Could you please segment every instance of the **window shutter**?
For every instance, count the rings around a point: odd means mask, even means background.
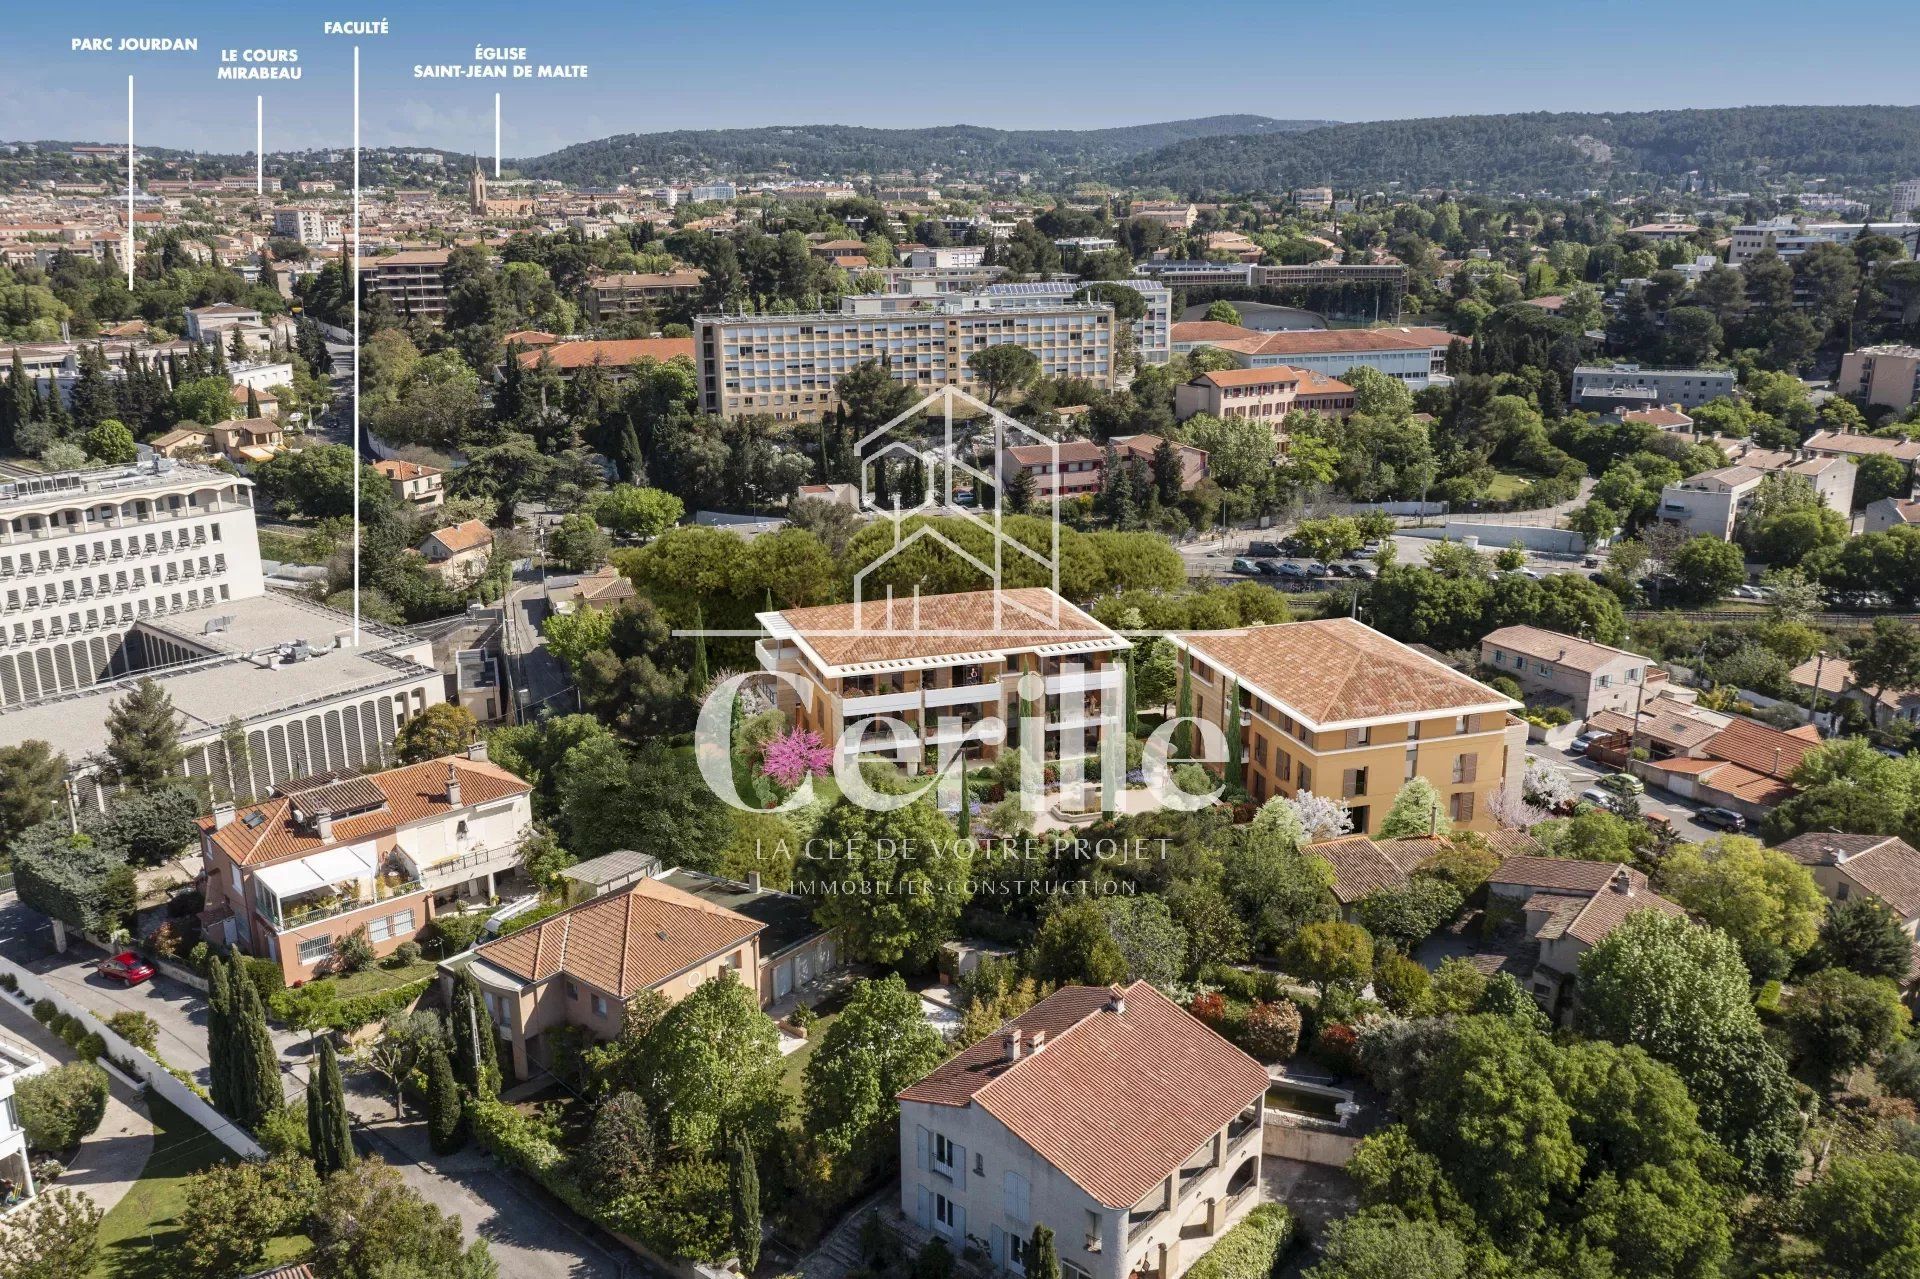
[[[928,1130],[923,1127],[916,1127],[916,1150],[917,1166],[919,1170],[926,1171],[929,1167],[931,1138]]]
[[[966,1174],[968,1173],[967,1152],[964,1146],[954,1143],[953,1151],[956,1178],[964,1187]]]
[[[931,1192],[924,1186],[919,1186],[918,1191],[918,1208],[917,1213],[918,1223],[922,1229],[931,1230],[932,1226],[932,1199]]]
[[[967,1237],[967,1216],[965,1206],[957,1203],[954,1206],[954,1224],[956,1241],[964,1241]]]
[[[993,1225],[991,1229],[991,1254],[995,1260],[1011,1266],[1012,1261],[1010,1248],[1008,1242],[1007,1232],[998,1225]]]
[[[1477,769],[1478,755],[1473,753],[1467,753],[1460,756],[1459,765],[1460,781],[1464,783],[1471,783],[1477,780]]]

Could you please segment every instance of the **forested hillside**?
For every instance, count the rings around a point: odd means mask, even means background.
[[[1005,169],[1047,172],[1062,169],[1093,169],[1161,148],[1227,135],[1255,138],[1323,125],[1325,121],[1288,121],[1249,115],[1231,115],[1097,130],[1008,131],[964,125],[916,129],[885,129],[832,125],[817,125],[627,134],[573,145],[548,155],[511,162],[524,175],[582,184],[613,184],[635,175],[664,178],[792,172],[796,177],[828,177],[930,169],[979,173]]]
[[[1762,177],[1787,175],[1873,182],[1920,171],[1920,107],[1770,107],[1609,114],[1539,113],[1366,122],[1258,136],[1189,140],[1115,163],[1114,176],[1141,186],[1165,186],[1184,192],[1279,191],[1300,185],[1328,183],[1347,188],[1475,188],[1503,192],[1567,192],[1610,186],[1625,190],[1697,171],[1718,190],[1744,189]]]

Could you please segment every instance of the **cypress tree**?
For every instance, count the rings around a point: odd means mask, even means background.
[[[246,415],[248,419],[257,419],[261,417],[261,410],[257,390],[249,385],[247,394]]]
[[[336,1053],[330,1036],[319,1040],[318,1063],[309,1081],[308,1104],[308,1127],[316,1171],[323,1178],[351,1164],[355,1158],[348,1115],[345,1107],[343,1083]]]
[[[1060,1268],[1052,1230],[1044,1225],[1035,1225],[1025,1256],[1024,1279],[1060,1279]]]
[[[1240,724],[1241,692],[1237,681],[1231,681],[1227,704],[1228,720],[1225,731],[1227,742],[1227,759],[1225,769],[1225,780],[1229,789],[1240,789],[1244,787],[1243,768],[1241,759],[1242,743]]]
[[[1123,656],[1124,676],[1123,696],[1124,700],[1124,728],[1129,737],[1137,739],[1143,737],[1138,711],[1135,651],[1130,649]]]
[[[427,1064],[428,1092],[428,1130],[432,1149],[438,1154],[448,1154],[458,1150],[463,1143],[461,1098],[453,1074],[451,1062],[445,1050],[436,1046],[430,1052]]]
[[[214,1107],[225,1115],[234,1116],[235,1110],[232,1084],[231,1043],[232,1008],[232,991],[227,963],[217,955],[209,961],[208,980],[209,984],[207,1034],[210,1080],[210,1093]]]
[[[695,696],[703,695],[710,680],[710,674],[705,642],[703,616],[701,608],[697,605],[694,622],[693,655],[689,687]]]
[[[454,1045],[453,1066],[456,1078],[463,1087],[479,1097],[492,1098],[498,1091],[501,1081],[493,1026],[487,1014],[482,993],[471,973],[463,971],[455,984],[452,1002],[451,1035]]]
[[[1192,713],[1192,697],[1188,664],[1183,662],[1180,672],[1177,697],[1177,715],[1179,719],[1173,739],[1174,755],[1181,758],[1189,758],[1192,754],[1192,725],[1187,722]]]
[[[255,1128],[282,1105],[284,1100],[276,1050],[268,1030],[263,1006],[256,984],[237,967],[234,980],[232,1028],[232,1068],[236,1110],[232,1116],[246,1127]]]
[[[761,1242],[762,1226],[759,1185],[754,1154],[749,1144],[742,1138],[732,1147],[729,1168],[729,1187],[732,1217],[733,1242],[744,1273],[750,1274],[757,1265]]]

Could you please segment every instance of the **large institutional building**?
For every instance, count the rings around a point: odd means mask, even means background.
[[[189,772],[244,795],[265,793],[278,780],[343,767],[379,767],[400,723],[444,698],[444,679],[434,665],[430,642],[393,628],[362,622],[359,647],[352,645],[352,618],[264,586],[255,530],[251,481],[223,471],[145,455],[134,465],[49,475],[0,486],[0,741],[43,740],[65,755],[91,795],[87,757],[103,749],[109,705],[145,677],[155,678],[175,703]],[[248,746],[242,759],[229,749],[230,727],[238,723]]]

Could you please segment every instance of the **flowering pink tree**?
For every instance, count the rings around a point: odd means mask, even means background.
[[[832,752],[814,731],[795,727],[768,740],[763,748],[762,773],[783,787],[789,789],[795,788],[809,777],[825,776],[832,767]]]

